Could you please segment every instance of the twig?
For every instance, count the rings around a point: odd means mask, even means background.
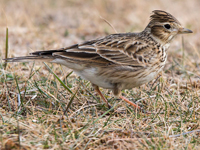
[[[115,33],[119,33],[117,31],[112,24],[107,21],[106,19],[101,16],[99,17],[106,22],[115,32]]]
[[[171,135],[168,137],[173,138],[174,138],[182,136],[188,134],[196,132],[199,132],[200,134],[200,130],[192,130],[194,131],[189,131],[184,133],[175,135]]]
[[[143,139],[143,137],[138,137],[134,138],[123,138],[108,140],[107,143],[108,145],[110,142],[119,141],[133,141],[141,139]],[[196,132],[200,132],[200,130],[195,130],[187,132],[180,134],[167,136],[170,138],[175,138],[188,134]],[[146,138],[149,139],[163,138],[167,138],[165,137],[154,137],[150,136],[152,137]],[[140,132],[134,132],[133,133],[137,134]]]

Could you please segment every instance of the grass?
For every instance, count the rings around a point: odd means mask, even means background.
[[[168,61],[162,74],[160,77],[140,87],[129,90],[121,91],[125,96],[142,107],[149,113],[143,113],[135,110],[125,102],[114,97],[110,91],[105,89],[100,89],[113,107],[109,110],[99,97],[95,93],[90,83],[76,76],[72,71],[61,65],[46,63],[8,63],[5,70],[3,60],[5,53],[1,50],[0,57],[0,144],[0,149],[199,149],[200,119],[200,82],[199,78],[200,74],[199,69],[200,60],[199,37],[198,30],[200,21],[193,21],[199,16],[194,12],[199,12],[198,0],[191,1],[190,5],[187,5],[186,1],[177,2],[171,1],[160,3],[162,2],[153,1],[147,5],[141,2],[127,0],[114,3],[111,1],[87,1],[84,3],[81,1],[43,1],[29,2],[25,0],[13,2],[4,0],[0,3],[5,12],[0,19],[0,23],[3,27],[5,16],[7,23],[1,33],[8,40],[0,41],[0,45],[8,45],[0,48],[9,50],[9,57],[25,55],[30,51],[58,48],[110,33],[115,32],[103,20],[108,20],[118,32],[129,31],[141,31],[146,26],[142,26],[147,19],[152,8],[166,10],[165,6],[171,5],[169,12],[174,12],[177,17],[184,26],[190,26],[190,29],[194,31],[194,34],[184,36],[184,40],[180,37],[176,38],[168,52]],[[182,10],[182,8],[188,9],[188,12],[176,13],[176,10]],[[140,11],[143,6],[147,11]],[[7,26],[9,33],[5,34]],[[98,18],[100,15],[105,19]],[[185,19],[180,17],[185,15]],[[120,19],[123,21],[115,22]],[[197,11],[189,11],[192,9]]]

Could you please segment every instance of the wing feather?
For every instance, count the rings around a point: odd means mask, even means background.
[[[80,44],[75,44],[71,46],[55,50],[39,51],[38,51],[31,53],[32,57],[20,57],[19,61],[20,60],[25,59],[32,59],[37,57],[38,55],[38,58],[45,58],[45,60],[49,60],[46,58],[55,59],[60,58],[66,61],[69,61],[73,63],[85,64],[89,64],[97,66],[100,65],[117,65],[137,67],[146,67],[147,63],[150,59],[152,60],[151,55],[155,53],[155,49],[146,44],[148,43],[140,38],[137,33],[123,33],[121,34],[114,34],[100,39],[88,41],[85,42]]]

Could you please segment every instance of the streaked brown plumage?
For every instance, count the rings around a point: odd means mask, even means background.
[[[87,41],[83,43],[74,45],[60,49],[56,50],[38,51],[31,53],[32,56],[17,57],[7,59],[11,62],[34,61],[36,60],[47,61],[64,65],[72,69],[79,75],[85,79],[91,81],[97,91],[107,104],[109,105],[107,101],[100,92],[98,88],[99,86],[104,88],[111,89],[115,95],[123,99],[135,107],[139,107],[120,95],[120,91],[123,89],[128,89],[139,86],[150,81],[155,78],[158,74],[163,68],[165,64],[167,57],[167,50],[171,41],[177,34],[188,33],[192,33],[192,31],[188,29],[183,28],[177,19],[170,14],[164,11],[158,10],[154,10],[150,17],[150,21],[146,28],[142,32],[136,33],[126,33],[112,34],[107,36],[103,38]]]

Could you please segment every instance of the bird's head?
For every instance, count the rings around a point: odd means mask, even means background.
[[[178,34],[191,33],[192,33],[192,31],[183,27],[180,23],[175,17],[168,13],[164,11],[160,10],[155,10],[152,13],[151,17],[150,15],[150,21],[146,28],[144,29],[148,32],[150,32],[150,33],[154,39],[158,42],[163,44],[168,43]]]

